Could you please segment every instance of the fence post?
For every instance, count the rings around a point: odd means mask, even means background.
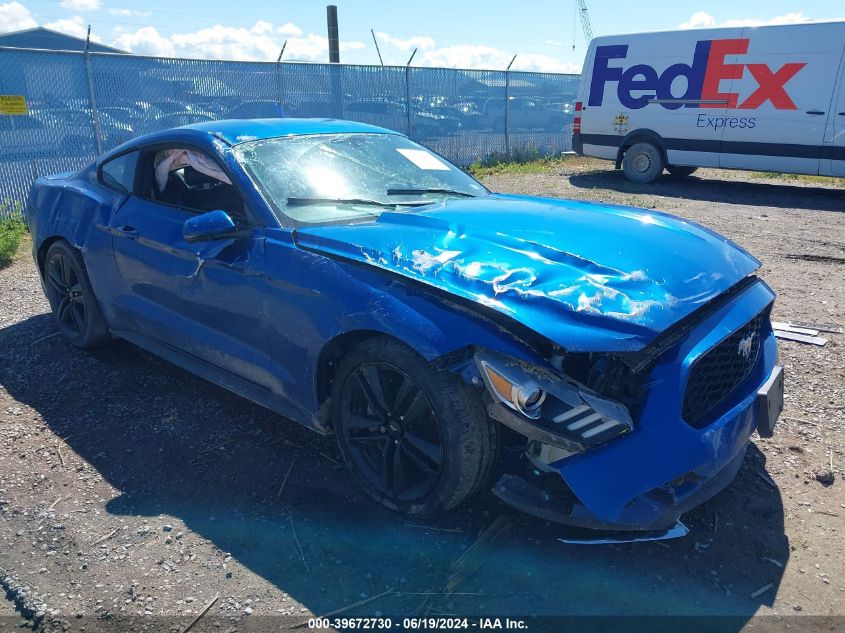
[[[509,129],[510,95],[510,70],[513,63],[516,58],[515,54],[505,70],[505,97],[504,120],[505,148],[506,157],[510,160],[511,156]]]
[[[412,112],[410,90],[410,65],[417,51],[417,48],[415,48],[406,65],[405,70],[405,81],[407,125],[407,137],[412,138],[413,129],[412,122]]]
[[[280,117],[285,117],[286,115],[283,104],[283,70],[282,59],[287,43],[286,39],[282,47],[276,63],[277,94]]]
[[[509,71],[505,71],[505,98],[504,121],[505,149],[506,156],[509,160],[511,155],[510,148],[509,125],[509,108],[510,110],[509,99],[510,86],[509,75]]]
[[[93,127],[98,155],[102,154],[104,150],[99,117],[96,101],[93,79],[93,73],[89,50],[90,34],[90,25],[88,31],[88,37],[84,51],[84,56],[86,69],[90,103],[92,113]]]

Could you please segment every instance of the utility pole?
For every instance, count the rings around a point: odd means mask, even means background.
[[[329,58],[330,66],[329,70],[333,116],[339,119],[343,119],[343,101],[342,80],[341,73],[344,69],[339,66],[340,62],[339,41],[339,30],[337,12],[337,7],[334,5],[327,5],[327,12],[328,42],[329,48]]]
[[[337,10],[336,5],[327,5],[327,12],[328,41],[329,45],[329,63],[340,63],[339,38],[339,32]]]

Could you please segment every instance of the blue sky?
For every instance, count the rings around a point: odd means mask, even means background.
[[[481,68],[504,68],[514,53],[518,55],[513,69],[563,72],[579,70],[586,47],[573,0],[541,0],[522,2],[491,0],[429,0],[425,3],[379,0],[337,0],[342,46],[341,61],[352,63],[379,63],[370,30],[376,30],[385,63],[404,64],[416,47],[415,65]],[[283,41],[288,40],[285,60],[327,61],[325,2],[305,1],[300,2],[211,0],[148,0],[140,3],[127,0],[0,0],[0,33],[39,25],[82,36],[90,23],[96,40],[141,54],[213,58],[275,60]],[[741,3],[734,0],[639,1],[623,4],[609,0],[586,0],[595,35],[689,27],[845,18],[845,4],[840,0],[773,0]]]

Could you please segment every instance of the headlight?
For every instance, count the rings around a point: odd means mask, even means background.
[[[545,442],[556,444],[548,438],[552,435],[561,438],[560,446],[572,448],[574,442],[583,447],[602,443],[634,428],[631,416],[624,406],[597,393],[576,381],[557,375],[545,369],[493,352],[482,350],[475,353],[475,360],[488,390],[495,400],[528,419],[520,424],[518,415],[491,412],[492,416],[517,431]],[[529,433],[533,429],[539,433]]]
[[[546,392],[536,382],[529,379],[522,381],[510,378],[502,371],[495,369],[487,360],[480,360],[480,365],[485,375],[489,387],[500,401],[528,417],[535,419],[539,417],[541,408],[546,396]]]

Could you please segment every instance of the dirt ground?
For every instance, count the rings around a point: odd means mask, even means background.
[[[447,517],[423,525],[411,524],[375,506],[359,492],[340,462],[334,444],[121,341],[91,353],[74,349],[57,336],[29,256],[0,272],[0,582],[8,600],[0,600],[0,629],[180,631],[211,603],[193,631],[278,630],[348,607],[341,616],[393,616],[395,622],[413,615],[520,616],[532,631],[552,622],[535,616],[653,616],[722,615],[719,631],[770,630],[778,623],[799,630],[842,631],[845,613],[845,334],[830,334],[825,348],[780,341],[781,360],[787,371],[786,407],[773,440],[755,439],[738,479],[725,491],[684,518],[691,531],[687,538],[659,543],[587,546],[561,544],[567,528],[514,513],[490,496],[477,497]],[[778,294],[776,319],[845,324],[845,190],[706,169],[685,180],[664,179],[652,186],[634,186],[603,162],[572,159],[543,173],[493,175],[485,181],[494,190],[630,204],[677,214],[728,235],[763,261],[762,275]],[[633,620],[624,619],[613,630],[626,630]]]

